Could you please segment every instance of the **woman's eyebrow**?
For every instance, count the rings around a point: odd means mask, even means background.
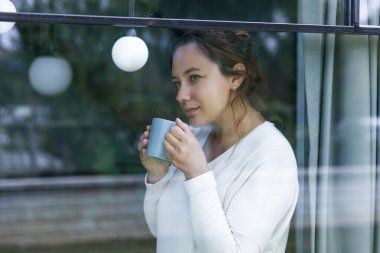
[[[191,68],[190,68],[184,72],[185,75],[191,73],[189,72],[198,71],[201,69],[193,67]]]
[[[188,69],[182,74],[186,75],[194,71],[200,71],[200,69],[198,68],[192,67]],[[177,79],[177,77],[173,75],[172,74],[172,79]]]

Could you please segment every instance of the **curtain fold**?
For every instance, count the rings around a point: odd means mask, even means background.
[[[379,36],[319,34],[298,34],[298,98],[304,98],[297,102],[298,110],[302,112],[306,109],[306,118],[297,119],[297,130],[304,129],[309,141],[308,151],[305,157],[306,166],[300,180],[302,193],[296,212],[296,226],[298,230],[296,234],[297,252],[323,253],[328,252],[380,252],[378,244],[380,236],[375,223],[380,205],[377,200],[380,192],[378,173],[379,153],[379,105]],[[299,23],[335,25],[342,16],[340,5],[342,1],[334,0],[327,1],[318,0],[314,1],[299,1]],[[379,6],[372,0],[361,0],[360,5],[361,24],[379,25],[379,9],[373,10],[373,6]],[[304,148],[304,139],[298,138],[298,147]],[[298,150],[296,154],[302,154],[302,150]]]

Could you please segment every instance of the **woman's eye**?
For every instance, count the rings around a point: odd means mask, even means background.
[[[189,81],[195,81],[199,79],[201,77],[198,75],[190,75],[189,79],[191,80]]]

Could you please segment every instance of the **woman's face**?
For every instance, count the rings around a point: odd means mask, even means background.
[[[177,89],[177,94],[176,99],[188,118],[191,125],[195,126],[199,126],[210,123],[217,125],[232,119],[232,112],[230,104],[231,100],[231,89],[233,85],[233,77],[227,77],[221,74],[217,64],[212,61],[199,50],[195,43],[189,43],[177,49],[173,57],[172,68],[172,81]]]

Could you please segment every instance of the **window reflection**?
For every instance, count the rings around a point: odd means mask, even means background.
[[[180,30],[141,28],[136,28],[136,32],[145,42],[149,49],[149,58],[144,67],[132,73],[123,72],[114,65],[111,54],[112,47],[116,40],[126,34],[127,28],[107,26],[27,24],[18,22],[12,30],[0,35],[0,207],[0,251],[22,252],[22,248],[30,252],[36,247],[38,252],[43,252],[48,244],[74,250],[65,244],[89,241],[82,247],[108,250],[110,246],[129,252],[154,252],[154,242],[148,233],[142,213],[141,203],[144,192],[143,180],[144,172],[139,163],[136,147],[137,138],[144,127],[154,117],[172,118],[176,116],[183,116],[175,101],[175,91],[170,83],[171,73],[169,59],[171,43]],[[270,88],[264,110],[269,120],[273,120],[295,146],[295,34],[281,33],[252,33]],[[135,15],[153,17],[219,19],[286,22],[294,20],[294,9],[291,4],[267,3],[198,2],[135,1]],[[14,0],[17,9],[22,12],[88,14],[126,16],[129,12],[127,2],[113,1],[30,1]],[[33,88],[33,82],[29,76],[29,71],[35,60],[46,56],[64,59],[71,70],[61,75],[69,81],[64,89],[48,96]],[[36,72],[37,79],[53,72],[51,63]],[[236,12],[225,12],[235,6]],[[211,17],[210,7],[216,10]],[[53,81],[57,81],[58,75],[54,74]],[[105,244],[95,242],[101,239]]]
[[[140,32],[142,39],[147,38],[147,42],[156,41],[148,45],[152,51],[151,59],[144,68],[133,73],[126,73],[118,69],[112,61],[111,54],[113,43],[126,32],[122,28],[81,26],[19,25],[16,29],[2,36],[1,60],[6,67],[1,70],[2,82],[1,93],[4,109],[21,105],[30,105],[32,112],[31,117],[16,124],[34,125],[32,129],[39,132],[39,137],[35,144],[59,157],[66,157],[66,163],[75,169],[69,173],[90,174],[107,173],[107,169],[97,167],[108,167],[111,173],[124,173],[133,167],[132,171],[140,172],[134,144],[137,132],[141,130],[152,116],[159,114],[170,115],[179,110],[174,101],[168,98],[175,94],[168,82],[169,74],[167,55],[169,50],[168,38],[173,35],[167,30],[149,30]],[[108,150],[108,159],[100,161],[75,158],[75,153],[83,153],[84,157],[90,157],[95,154],[104,152]],[[73,138],[68,133],[77,127],[80,131],[87,129],[92,130]],[[49,113],[41,115],[39,108],[46,108]],[[44,85],[50,90],[41,90],[43,81],[48,82]],[[53,89],[52,85],[60,83],[64,86]],[[51,134],[62,141],[52,141]],[[14,122],[7,122],[7,127],[11,129]],[[128,156],[124,157],[123,148],[127,148]],[[164,59],[158,65],[157,58]],[[82,34],[74,37],[70,34]],[[65,138],[58,137],[67,134]],[[39,122],[40,117],[44,123]],[[60,74],[63,79],[59,80]]]
[[[378,26],[380,25],[379,21],[380,3],[379,1],[361,1],[360,8],[360,24],[363,25],[369,25]]]
[[[29,105],[32,112],[30,117],[21,121],[5,123],[7,128],[12,129],[14,123],[32,125],[32,132],[38,131],[38,138],[33,145],[26,137],[22,142],[32,146],[37,145],[44,150],[48,150],[55,157],[66,158],[65,164],[71,168],[69,174],[100,174],[98,160],[89,158],[108,149],[109,156],[107,161],[101,161],[109,167],[110,173],[127,173],[130,167],[134,167],[132,171],[141,172],[134,146],[138,132],[155,116],[170,117],[181,114],[174,98],[175,91],[170,84],[170,70],[169,59],[170,43],[175,35],[174,31],[163,29],[138,29],[137,32],[148,45],[150,53],[150,59],[143,68],[133,73],[127,73],[118,69],[113,62],[111,55],[113,43],[126,33],[122,28],[60,25],[31,25],[21,24],[15,29],[1,36],[1,60],[5,67],[1,69],[2,83],[0,95],[4,110],[22,105]],[[268,82],[271,86],[271,96],[267,103],[268,111],[275,111],[272,119],[281,118],[281,128],[293,139],[293,104],[294,95],[291,88],[294,83],[294,65],[289,60],[294,52],[293,35],[283,34],[258,33],[256,37],[257,50],[265,65],[276,71],[276,75],[267,72]],[[52,78],[46,85],[52,90],[52,82],[58,83],[58,74],[53,72],[52,59],[57,59],[64,69],[62,76],[64,87],[54,91],[39,91],[37,85],[41,84],[40,79],[45,76]],[[36,59],[45,59],[49,56],[48,66],[30,76],[27,72],[32,72]],[[68,132],[75,131],[76,127],[80,130],[75,138]],[[129,152],[127,157],[123,156],[124,148]],[[85,129],[92,129],[84,134],[78,134]],[[83,154],[82,159],[75,157],[79,153]],[[82,34],[74,37],[70,34]],[[288,62],[283,66],[281,61]],[[59,141],[51,141],[57,137]]]

